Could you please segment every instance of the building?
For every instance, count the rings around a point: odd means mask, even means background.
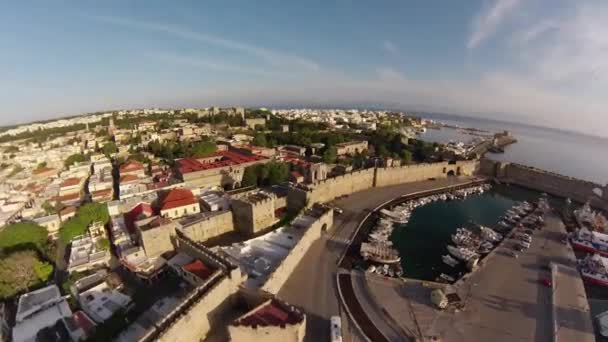
[[[140,162],[135,160],[130,160],[125,163],[126,164],[121,165],[119,169],[120,175],[121,177],[127,175],[133,175],[137,177],[145,177],[145,169],[144,165]]]
[[[159,256],[164,253],[173,250],[173,245],[171,241],[171,236],[175,234],[176,223],[173,221],[167,218],[159,216],[153,216],[135,222],[137,239],[139,244],[144,250],[147,257],[152,258]]]
[[[264,118],[246,118],[245,121],[246,126],[251,129],[255,129],[257,125],[258,126],[265,126],[266,122],[266,119]]]
[[[249,312],[240,317],[228,326],[230,340],[236,342],[260,341],[271,342],[301,342],[304,340],[306,327],[306,316],[301,310],[277,299],[271,299],[266,301]]]
[[[234,199],[231,202],[235,225],[236,230],[245,236],[251,236],[270,227],[279,221],[275,214],[275,199],[274,195],[263,192],[257,192],[246,196],[242,198]]]
[[[84,184],[85,178],[84,178],[73,177],[65,179],[60,185],[59,194],[59,196],[63,196],[75,194],[79,194],[82,190]]]
[[[77,236],[71,241],[70,248],[70,253],[68,263],[68,272],[80,272],[95,268],[108,266],[111,256],[109,251],[106,246],[101,245],[101,237],[93,237],[88,233],[86,234]]]
[[[49,238],[52,240],[56,240],[58,237],[59,231],[61,224],[60,218],[58,214],[53,214],[51,215],[45,216],[34,219],[33,220],[35,223],[46,228],[48,233]]]
[[[72,313],[66,298],[61,296],[59,289],[56,285],[52,285],[24,294],[19,298],[15,322],[12,333],[12,340],[15,342],[27,342],[36,341],[36,337],[39,331],[47,327],[53,327],[60,319],[71,317]]]
[[[368,149],[368,141],[349,141],[351,142],[340,143],[335,145],[336,149],[336,153],[338,156],[349,155],[353,155],[357,153],[361,153]]]
[[[187,189],[175,188],[177,189],[170,190],[168,194],[163,198],[160,213],[161,216],[174,219],[189,215],[200,213],[200,205],[198,199],[194,197],[193,192]]]
[[[119,288],[108,282],[108,276],[106,271],[98,271],[98,272],[80,279],[75,282],[73,289],[78,302],[85,313],[97,323],[102,323],[110,318],[116,312],[121,309],[126,310],[132,305],[131,297],[121,292]]]
[[[190,185],[198,187],[222,187],[231,189],[240,187],[242,180],[245,167],[261,163],[266,163],[270,159],[255,155],[247,155],[231,151],[222,151],[206,158],[186,158],[178,160],[178,167],[175,171],[183,181]]]

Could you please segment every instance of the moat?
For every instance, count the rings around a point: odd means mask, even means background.
[[[526,200],[530,202],[538,199],[540,193],[515,186],[494,185],[491,190],[481,194],[472,195],[463,200],[445,201],[438,201],[414,209],[407,225],[398,225],[393,232],[391,239],[399,252],[404,273],[403,277],[427,280],[434,280],[442,273],[458,278],[460,272],[466,272],[465,266],[450,267],[442,262],[442,255],[448,254],[446,246],[451,243],[451,235],[460,227],[473,223],[495,228],[501,217],[510,208],[519,202]],[[553,205],[561,205],[561,201],[553,198],[551,201]]]

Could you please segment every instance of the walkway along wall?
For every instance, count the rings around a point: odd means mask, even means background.
[[[322,215],[309,226],[300,239],[285,258],[269,276],[267,280],[261,289],[272,294],[277,294],[287,279],[292,273],[312,244],[321,237],[322,231],[329,228],[333,225],[333,210],[328,208]]]
[[[590,201],[593,206],[604,210],[608,210],[608,188],[599,184],[566,176],[535,168],[513,163],[493,161],[488,159],[482,159],[480,166],[480,172],[484,175],[496,178],[497,180],[514,184],[562,197],[568,197],[575,201],[582,202]]]
[[[455,163],[443,162],[403,166],[391,168],[374,168],[358,171],[322,181],[308,187],[304,186],[292,187],[288,188],[288,207],[291,212],[316,203],[321,203],[333,200],[335,198],[375,187],[379,187],[424,180],[431,178],[444,178],[450,175],[472,175],[478,171],[479,161],[460,161]]]

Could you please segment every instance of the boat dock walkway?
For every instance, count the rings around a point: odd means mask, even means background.
[[[590,311],[583,283],[578,271],[574,268],[561,265],[552,265],[552,286],[553,294],[552,298],[553,308],[552,312],[554,333],[553,341],[575,341],[579,342],[594,341],[593,329]]]

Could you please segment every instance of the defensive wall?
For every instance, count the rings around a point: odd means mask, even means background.
[[[309,186],[289,187],[287,205],[292,212],[317,202],[321,203],[333,200],[338,197],[375,187],[380,187],[425,180],[431,178],[443,178],[453,175],[472,175],[479,170],[479,161],[459,161],[457,162],[442,162],[411,165],[387,168],[372,168],[354,172],[325,180]]]
[[[219,322],[222,314],[234,304],[239,285],[244,279],[238,267],[205,247],[189,239],[182,232],[176,231],[176,237],[175,241],[177,249],[202,260],[206,263],[221,270],[221,275],[207,281],[194,289],[191,294],[161,321],[156,325],[156,329],[151,330],[141,341],[195,341],[204,340],[214,323]]]
[[[192,218],[186,218],[179,221],[181,226],[178,229],[187,237],[195,241],[203,242],[207,240],[221,235],[230,232],[234,231],[234,224],[233,213],[229,210],[224,211],[200,213]]]
[[[321,237],[322,231],[330,228],[333,224],[333,210],[325,206],[316,206],[308,210],[322,213],[306,228],[301,229],[306,229],[302,236],[289,253],[268,277],[267,280],[261,288],[262,290],[272,294],[277,294],[287,279],[292,273],[312,244]],[[305,212],[304,215],[310,214]]]
[[[491,177],[503,182],[514,184],[539,191],[558,196],[570,198],[575,201],[582,202],[590,201],[591,205],[604,210],[608,210],[608,188],[603,185],[558,174],[536,168],[514,163],[494,161],[487,159],[482,159],[480,163],[480,170],[481,174]]]

